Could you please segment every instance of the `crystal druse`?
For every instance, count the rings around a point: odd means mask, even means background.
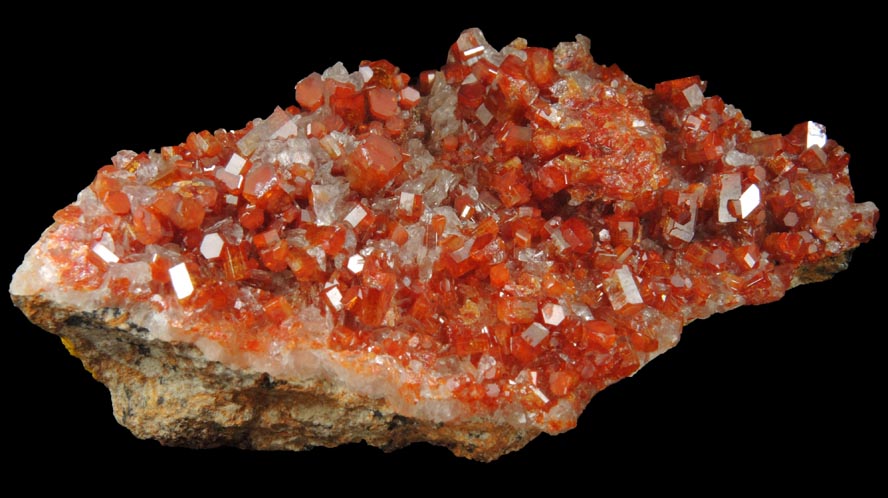
[[[411,78],[387,60],[367,61],[351,74],[340,64],[302,79],[295,87],[295,103],[240,129],[192,132],[183,143],[146,152],[121,151],[56,219],[27,255],[9,287],[14,300],[34,322],[57,334],[111,390],[116,413],[136,409],[126,424],[141,436],[189,446],[234,445],[257,448],[292,448],[364,440],[387,449],[423,439],[450,447],[456,454],[487,460],[520,447],[541,432],[558,433],[572,428],[592,396],[676,344],[685,323],[743,305],[775,301],[794,285],[821,280],[844,268],[847,252],[874,236],[878,212],[873,202],[855,203],[845,151],[815,122],[800,123],[784,135],[755,132],[739,110],[706,92],[698,76],[663,82],[650,89],[635,83],[617,67],[596,64],[584,37],[545,50],[518,39],[498,52],[473,28],[452,44],[444,68]],[[144,393],[120,395],[122,382],[142,384]],[[142,366],[142,356],[155,359],[172,368]],[[312,414],[291,414],[309,406]]]

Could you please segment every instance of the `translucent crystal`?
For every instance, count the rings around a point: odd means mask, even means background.
[[[809,120],[806,124],[806,148],[810,148],[816,146],[821,148],[825,146],[827,141],[826,128],[820,124]]]
[[[172,286],[178,299],[184,299],[188,297],[194,292],[194,288],[189,271],[183,262],[169,268],[169,275]]]
[[[548,336],[549,330],[544,326],[536,322],[535,322],[522,332],[521,337],[532,346],[537,346]]]
[[[217,233],[209,233],[204,236],[200,246],[200,251],[206,259],[214,259],[220,256],[224,246],[224,242],[221,236]]]
[[[731,201],[739,199],[741,195],[741,178],[740,174],[734,173],[730,173],[721,175],[721,188],[719,192],[718,205],[718,222],[725,223],[733,222],[737,220],[730,212],[728,206]]]
[[[552,303],[547,303],[542,308],[542,314],[545,325],[558,326],[565,318],[564,308],[560,305]]]
[[[741,218],[746,218],[760,203],[760,191],[756,185],[751,185],[742,194],[739,199],[741,207]]]
[[[619,310],[630,304],[642,304],[643,300],[638,288],[631,270],[625,264],[623,266],[614,270],[614,275],[616,279],[616,285],[612,286],[612,290],[609,293],[613,308]]]
[[[698,107],[702,105],[704,96],[702,91],[699,86],[695,84],[688,87],[683,91],[684,96],[691,107],[694,108]]]
[[[234,152],[226,164],[224,169],[228,174],[232,175],[237,176],[241,174],[246,163],[246,159]]]
[[[104,245],[101,243],[97,243],[92,247],[92,251],[96,254],[103,260],[108,263],[117,263],[120,258]]]

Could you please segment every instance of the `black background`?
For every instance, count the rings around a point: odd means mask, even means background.
[[[293,103],[293,84],[313,70],[320,72],[340,59],[352,71],[362,59],[386,58],[411,75],[442,65],[448,48],[463,28],[479,25],[496,48],[522,35],[534,46],[550,47],[581,32],[592,39],[592,54],[599,63],[616,64],[642,85],[698,73],[709,84],[708,95],[717,94],[744,111],[757,130],[786,133],[798,121],[816,120],[852,154],[851,171],[857,198],[887,208],[882,181],[885,166],[885,81],[878,75],[881,34],[869,26],[870,13],[837,10],[776,15],[771,7],[747,5],[729,14],[715,14],[706,6],[687,4],[649,11],[633,7],[600,10],[588,4],[582,12],[557,4],[538,7],[502,6],[499,15],[477,13],[469,3],[356,9],[331,3],[327,14],[312,14],[300,7],[279,10],[256,4],[217,11],[205,18],[173,12],[102,12],[103,21],[73,21],[85,12],[49,12],[51,19],[23,16],[24,35],[7,39],[7,125],[17,130],[4,138],[6,187],[22,197],[6,204],[5,274],[9,276],[56,211],[70,202],[119,149],[145,150],[182,142],[189,131],[240,128],[249,120]],[[772,482],[783,487],[837,485],[847,490],[877,483],[884,472],[885,421],[884,322],[884,235],[855,251],[850,269],[828,282],[794,289],[780,302],[737,310],[688,325],[679,346],[593,399],[574,430],[555,437],[543,435],[519,452],[487,465],[456,458],[443,449],[420,444],[389,454],[361,445],[296,453],[168,448],[137,439],[113,420],[108,393],[53,336],[33,326],[9,304],[3,365],[5,448],[21,468],[39,467],[77,476],[76,469],[91,469],[140,482],[163,481],[164,472],[219,482],[295,481],[333,470],[341,478],[327,483],[416,492],[426,488],[399,488],[402,477],[418,478],[438,486],[486,476],[493,484],[546,485],[581,482],[589,489],[608,482],[628,492],[653,483],[696,487],[713,480],[721,491],[743,486],[753,490]],[[161,474],[145,481],[149,468]]]

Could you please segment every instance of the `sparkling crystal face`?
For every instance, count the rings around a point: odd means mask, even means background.
[[[282,362],[281,351],[324,351],[332,363],[361,377],[367,364],[386,364],[379,378],[396,386],[379,395],[422,416],[429,401],[456,400],[439,416],[444,420],[500,410],[513,422],[556,432],[570,427],[593,393],[629,374],[676,342],[683,323],[743,304],[764,303],[781,297],[798,268],[844,252],[872,236],[877,211],[871,203],[852,203],[846,154],[817,123],[803,123],[784,136],[755,133],[739,111],[706,94],[700,78],[667,81],[650,90],[631,81],[617,68],[594,64],[582,40],[549,51],[517,42],[501,52],[488,46],[479,31],[468,31],[451,48],[446,66],[409,87],[407,77],[384,60],[363,64],[353,74],[338,66],[297,83],[294,104],[240,130],[192,133],[182,144],[147,153],[122,152],[98,175],[77,206],[58,212],[57,222],[88,229],[57,231],[50,256],[64,276],[63,285],[78,291],[122,290],[103,297],[107,306],[150,305],[191,337],[210,338],[232,354],[264,355]],[[145,280],[113,269],[133,264],[151,271]],[[73,258],[85,246],[97,257]]]

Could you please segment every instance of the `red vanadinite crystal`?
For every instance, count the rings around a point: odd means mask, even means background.
[[[591,396],[675,344],[684,323],[747,303],[762,303],[781,298],[798,266],[843,253],[874,236],[877,211],[872,203],[854,204],[848,176],[848,155],[815,123],[802,123],[785,136],[756,133],[738,110],[704,94],[705,84],[698,76],[663,82],[651,90],[633,82],[617,68],[595,64],[583,37],[552,50],[528,47],[522,39],[496,52],[478,30],[467,30],[451,48],[443,70],[421,72],[415,85],[389,61],[366,61],[351,75],[339,65],[301,80],[295,87],[296,104],[242,130],[191,133],[183,144],[142,155],[123,151],[99,173],[78,204],[57,212],[50,253],[67,289],[107,289],[105,306],[143,304],[160,313],[186,340],[211,339],[231,355],[287,376],[287,355],[296,351],[322,351],[325,372],[350,372],[339,380],[367,394],[384,397],[407,413],[442,420],[500,411],[511,422],[557,432],[571,427]]]

